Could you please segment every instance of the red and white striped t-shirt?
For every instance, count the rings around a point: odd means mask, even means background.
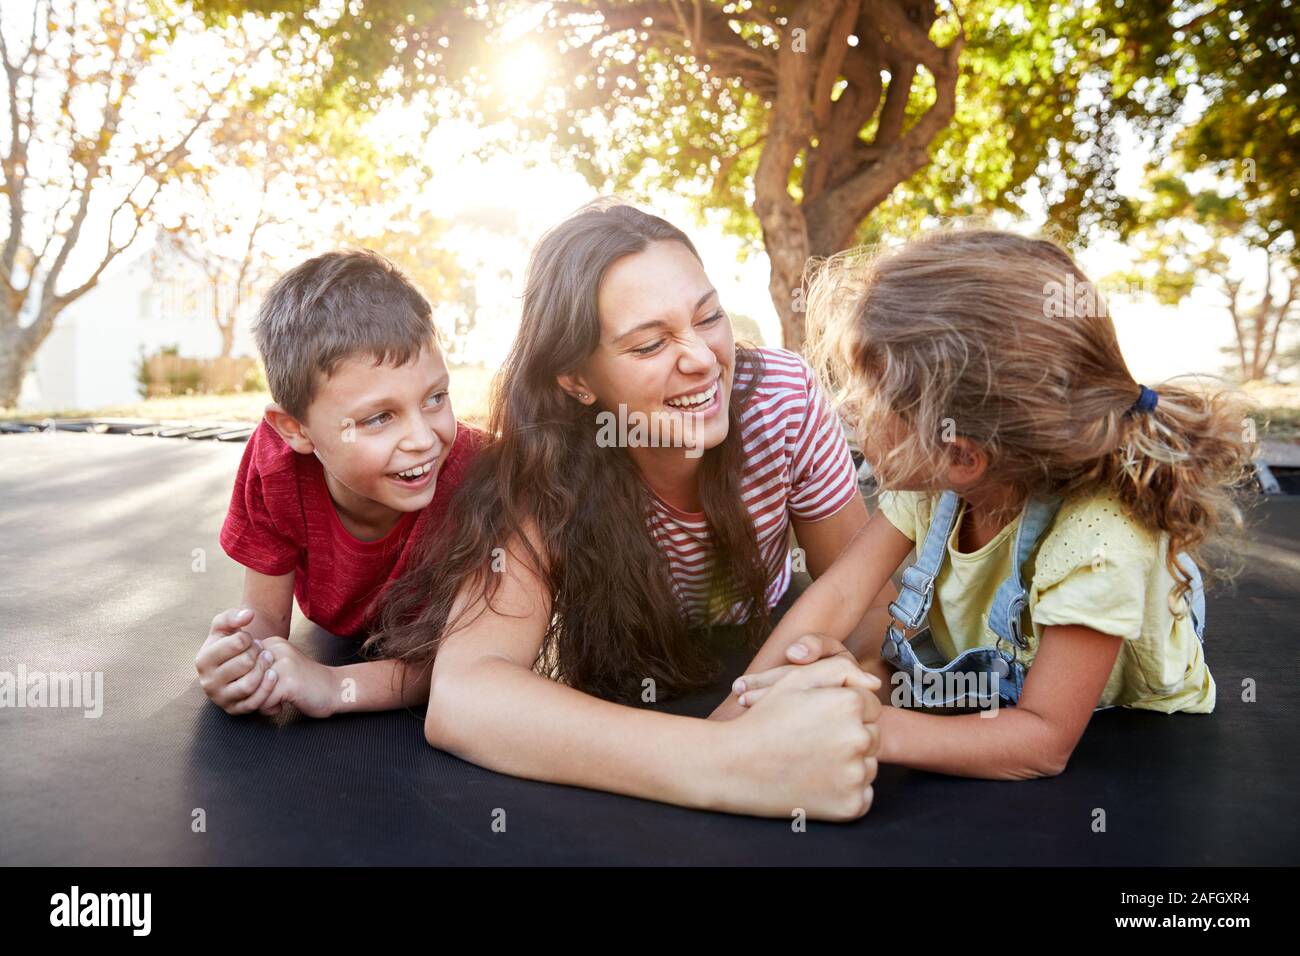
[[[786,592],[792,577],[788,535],[790,515],[804,521],[817,521],[833,515],[857,495],[856,475],[843,431],[803,357],[784,349],[760,348],[765,368],[740,417],[745,457],[741,494],[755,527],[758,546],[769,577],[767,595],[769,607],[774,606]],[[712,623],[735,623],[743,607],[734,605],[714,622],[706,621],[713,560],[711,534],[703,512],[682,512],[652,493],[649,525],[653,539],[668,559],[673,585],[691,627]],[[749,379],[744,369],[737,374],[738,384]]]

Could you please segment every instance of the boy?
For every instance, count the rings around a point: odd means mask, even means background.
[[[351,710],[384,710],[427,702],[429,671],[403,679],[401,662],[379,660],[332,668],[308,658],[286,640],[294,598],[308,619],[339,636],[359,636],[383,590],[399,576],[424,534],[439,523],[482,434],[456,423],[448,394],[448,373],[438,345],[429,304],[392,263],[370,251],[328,253],[298,265],[275,282],[260,310],[255,332],[273,400],[244,452],[220,540],[224,550],[246,568],[241,606],[218,614],[195,661],[205,693],[228,713],[277,713],[287,701],[309,716],[320,717]]]

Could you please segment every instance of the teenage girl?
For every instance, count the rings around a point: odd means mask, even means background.
[[[790,532],[797,535],[812,577],[825,572],[868,520],[842,429],[804,360],[790,351],[737,347],[728,317],[689,237],[666,221],[616,201],[601,201],[579,211],[542,237],[530,262],[519,333],[497,381],[486,445],[447,510],[454,517],[387,594],[381,625],[369,644],[395,660],[431,668],[425,731],[430,744],[499,772],[687,805],[788,819],[797,808],[818,819],[850,820],[867,812],[873,798],[878,680],[835,660],[804,668],[773,687],[765,702],[727,721],[680,716],[657,706],[669,696],[708,685],[719,660],[701,632],[714,623],[736,624],[762,638],[791,581]],[[610,419],[673,425],[666,442],[609,434]],[[872,601],[879,631],[894,593],[885,581]],[[785,658],[764,644],[750,669],[771,667]]]

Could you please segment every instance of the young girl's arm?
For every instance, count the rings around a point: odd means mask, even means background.
[[[1010,780],[1057,775],[1064,769],[1104,689],[1123,640],[1080,625],[1046,626],[1038,653],[1028,673],[1019,704],[980,714],[948,716],[899,707],[885,707],[879,720],[883,741],[879,759],[917,769],[962,776]],[[761,674],[746,676],[746,704],[759,702],[773,682],[798,665],[786,665]]]
[[[489,769],[538,780],[593,788],[690,806],[786,818],[798,806],[819,819],[850,819],[865,813],[871,802],[877,741],[873,723],[881,708],[871,689],[878,683],[844,660],[827,660],[806,667],[773,685],[768,698],[733,722],[719,723],[619,705],[594,697],[539,674],[534,667],[551,614],[551,602],[543,581],[516,548],[508,548],[506,568],[490,607],[471,608],[471,617],[443,640],[434,663],[426,723],[427,742]]]
[[[814,581],[822,577],[832,566],[870,519],[861,495],[855,495],[848,504],[830,517],[810,522],[792,516],[791,521],[799,546],[805,552],[807,570]],[[857,659],[878,656],[881,642],[889,621],[889,605],[898,595],[892,581],[887,581],[870,602],[868,609],[850,634],[842,641],[844,648]],[[798,663],[810,663],[821,656],[823,641],[801,635],[794,645],[787,645],[787,655],[782,662],[796,659],[788,655],[799,650]]]
[[[830,567],[802,593],[765,642],[746,670],[753,673],[786,663],[786,649],[804,635],[821,634],[840,642],[847,642],[879,594],[889,586],[891,577],[913,547],[913,542],[893,526],[878,510],[857,533]],[[744,712],[734,692],[712,713],[711,718],[725,720]],[[884,626],[888,612],[871,623]]]
[[[999,708],[991,718],[975,714],[948,717],[888,706],[880,717],[883,737],[881,759],[917,769],[963,776],[997,779],[1023,779],[1056,775],[1063,771],[1094,710],[1108,680],[1123,640],[1081,625],[1046,626],[1036,657],[1026,677],[1020,701],[1016,707]]]

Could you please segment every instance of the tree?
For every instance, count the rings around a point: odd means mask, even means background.
[[[1026,4],[908,0],[789,2],[592,1],[554,4],[556,15],[542,35],[561,33],[565,72],[577,76],[568,116],[548,108],[549,135],[600,181],[624,190],[644,181],[665,189],[694,189],[700,206],[727,208],[734,232],[760,235],[772,265],[770,290],[788,348],[802,345],[803,325],[798,292],[806,262],[860,242],[905,233],[935,216],[1019,208],[1026,196],[1040,197],[1050,220],[1069,235],[1115,220],[1124,205],[1116,189],[1117,129],[1123,123],[1154,137],[1176,117],[1183,91],[1165,76],[1163,59],[1171,41],[1170,4],[1151,0]],[[619,107],[626,118],[612,150],[595,143],[581,117]]]
[[[196,42],[201,28],[180,16],[181,8],[167,3],[126,0],[94,4],[65,0],[33,0],[31,15],[16,42],[17,17],[0,17],[0,49],[7,100],[0,140],[6,229],[0,256],[0,406],[15,405],[26,369],[60,313],[95,286],[103,273],[132,243],[154,216],[160,195],[193,149],[201,131],[227,115],[242,86],[241,76],[266,47],[236,26],[223,33],[220,53],[201,77],[179,81],[180,57],[168,55]],[[157,99],[159,85],[169,89],[165,103]]]
[[[1148,282],[1157,299],[1166,304],[1178,304],[1197,286],[1218,290],[1235,329],[1233,355],[1242,381],[1262,380],[1274,375],[1285,330],[1300,316],[1300,258],[1292,231],[1261,216],[1261,200],[1244,199],[1241,194],[1210,189],[1193,192],[1181,177],[1163,176],[1150,183],[1151,197],[1136,212],[1130,238],[1141,251],[1138,268],[1126,278],[1134,284]],[[1233,252],[1243,253],[1249,263],[1245,271],[1234,265]]]
[[[449,359],[454,361],[473,327],[475,315],[472,280],[462,268],[459,257],[441,240],[449,225],[426,211],[401,207],[387,216],[381,228],[357,233],[341,224],[336,245],[372,249],[395,263],[429,300],[436,314],[448,311],[447,306],[454,307],[453,327],[446,331],[446,351]]]
[[[270,194],[273,177],[264,169],[252,177],[254,205],[242,215],[232,212],[215,194],[229,186],[229,182],[214,178],[202,178],[197,185],[198,201],[195,208],[181,212],[175,225],[164,225],[161,244],[163,249],[191,263],[204,278],[210,314],[221,340],[219,358],[229,358],[233,350],[239,318],[245,302],[273,273],[263,248],[267,227],[287,223],[272,212]]]
[[[1187,85],[1196,84],[1207,103],[1172,139],[1170,155],[1148,171],[1147,196],[1129,201],[1120,219],[1121,233],[1142,249],[1139,273],[1154,271],[1156,295],[1169,304],[1180,300],[1198,285],[1216,288],[1234,325],[1236,370],[1245,381],[1271,377],[1295,359],[1283,340],[1300,307],[1300,251],[1300,186],[1295,178],[1300,151],[1300,6],[1289,0],[1266,4],[1234,4],[1221,1],[1199,5],[1189,16],[1176,18],[1166,67]],[[1187,184],[1196,176],[1214,178],[1213,187],[1193,188]],[[1246,272],[1233,267],[1233,251],[1250,264]]]
[[[223,358],[230,355],[244,303],[280,271],[333,237],[347,245],[347,228],[392,203],[391,195],[411,185],[401,178],[420,165],[412,156],[391,148],[381,149],[366,136],[364,116],[337,108],[321,114],[300,113],[292,78],[283,77],[253,92],[243,110],[212,131],[202,157],[192,157],[177,171],[176,186],[165,212],[159,216],[166,246],[192,264],[205,278],[212,317],[221,337]]]
[[[1175,14],[1188,3],[1142,0],[1007,5],[999,0],[801,0],[585,0],[470,5],[455,13],[442,3],[423,8],[413,0],[386,0],[320,26],[300,0],[257,0],[256,9],[283,12],[298,29],[315,30],[348,66],[347,96],[360,105],[379,95],[382,78],[392,90],[419,92],[435,81],[454,83],[485,122],[506,120],[507,142],[524,135],[549,141],[598,188],[643,196],[656,187],[690,195],[699,209],[724,209],[730,230],[764,247],[772,264],[770,291],[789,347],[803,342],[800,285],[806,262],[862,240],[899,232],[935,215],[1012,207],[1029,195],[1041,193],[1051,219],[1070,233],[1115,220],[1124,205],[1115,187],[1116,129],[1120,119],[1153,136],[1175,117],[1184,90],[1166,70]],[[526,55],[539,53],[526,87],[505,88],[493,80],[487,59]],[[518,36],[530,16],[534,28]]]

